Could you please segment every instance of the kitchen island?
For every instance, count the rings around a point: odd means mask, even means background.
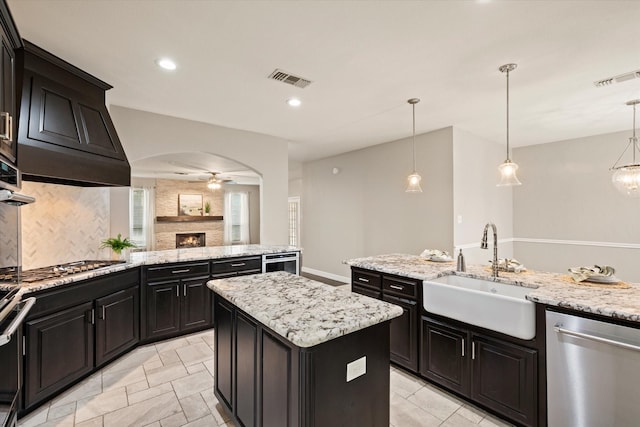
[[[334,288],[324,284],[283,272],[208,281],[208,287],[214,291],[215,363],[215,395],[238,424],[269,427],[302,426],[340,426],[387,427],[389,423],[389,321],[402,314],[402,309],[394,305]]]

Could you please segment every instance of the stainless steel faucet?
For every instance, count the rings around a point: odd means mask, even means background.
[[[487,234],[489,226],[493,227],[492,228],[493,234],[493,245],[494,251],[493,255],[492,272],[493,277],[498,277],[498,250],[497,228],[495,224],[491,223],[487,223],[484,228],[481,244],[481,249],[488,249]]]

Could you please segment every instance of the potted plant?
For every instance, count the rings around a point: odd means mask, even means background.
[[[206,201],[204,205],[204,210],[205,214],[203,215],[208,216],[210,215],[210,213],[211,205],[209,201]]]
[[[119,259],[123,259],[122,251],[130,248],[134,248],[137,246],[127,238],[123,239],[120,233],[115,238],[111,237],[102,241],[100,248],[105,248],[109,247],[113,252],[112,257],[114,260]]]

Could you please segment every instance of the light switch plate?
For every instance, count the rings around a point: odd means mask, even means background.
[[[347,364],[346,375],[346,381],[349,382],[365,374],[366,374],[366,356],[364,356]]]

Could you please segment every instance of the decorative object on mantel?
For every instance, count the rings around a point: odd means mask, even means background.
[[[181,215],[179,216],[157,216],[156,219],[157,222],[196,222],[217,221],[222,221],[224,216],[195,216]]]
[[[498,168],[501,175],[501,179],[497,186],[514,186],[521,185],[521,183],[518,179],[516,174],[518,167],[518,165],[510,160],[509,153],[509,73],[517,68],[517,64],[510,63],[499,67],[499,71],[506,74],[506,144],[507,158]]]
[[[210,215],[211,205],[210,201],[206,201],[204,205],[204,214],[205,216],[209,216]]]
[[[638,139],[636,136],[636,105],[640,103],[640,100],[627,101],[626,105],[633,105],[633,134],[628,143],[625,149],[610,169],[613,172],[612,177],[612,183],[620,193],[629,197],[636,198],[640,197],[640,165],[636,159],[636,152],[640,153],[640,149],[638,145]],[[618,163],[627,151],[631,145],[632,155],[632,163],[618,167]]]
[[[410,98],[407,102],[412,105],[413,117],[412,148],[413,146],[413,172],[407,177],[408,185],[406,191],[408,193],[421,193],[422,191],[420,185],[421,177],[416,171],[416,165],[415,142],[415,105],[421,100],[417,98]]]
[[[100,248],[101,249],[109,247],[112,251],[112,257],[114,260],[118,260],[126,258],[128,249],[137,247],[136,245],[127,238],[122,239],[121,233],[119,233],[116,238],[112,237],[102,240]],[[123,249],[125,252],[123,255]]]
[[[202,216],[203,204],[203,198],[201,194],[179,194],[178,199],[178,214],[186,216]]]

